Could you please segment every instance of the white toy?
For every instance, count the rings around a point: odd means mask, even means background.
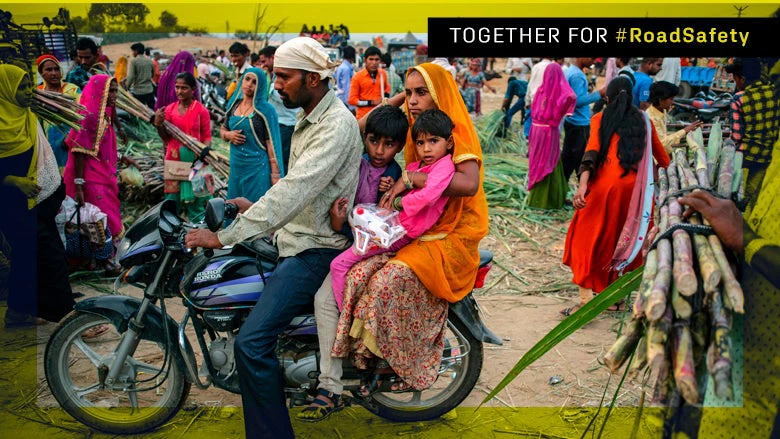
[[[349,215],[348,220],[352,228],[355,239],[354,244],[355,252],[362,255],[375,248],[388,248],[399,239],[405,235],[406,231],[400,223],[398,216],[399,212],[381,208],[373,204],[358,204]]]

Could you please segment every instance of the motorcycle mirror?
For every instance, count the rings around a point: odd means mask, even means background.
[[[209,200],[206,207],[205,217],[205,221],[210,231],[215,232],[219,230],[222,225],[224,218],[225,204],[225,200],[221,198],[214,198]]]

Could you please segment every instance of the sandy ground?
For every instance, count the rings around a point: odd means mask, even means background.
[[[486,281],[487,288],[474,292],[482,308],[485,323],[504,340],[503,346],[485,345],[485,358],[479,382],[459,410],[443,420],[410,424],[393,424],[373,416],[361,408],[351,408],[327,421],[316,424],[293,422],[299,437],[351,437],[351,433],[381,437],[509,437],[524,433],[538,437],[579,437],[599,404],[608,382],[607,399],[614,393],[619,376],[611,377],[599,360],[614,341],[621,313],[604,314],[562,342],[521,374],[509,386],[477,412],[473,410],[527,350],[562,320],[558,310],[575,302],[576,288],[570,282],[570,271],[560,263],[567,224],[563,222],[528,226],[524,237],[510,238],[491,232],[481,246],[494,251],[496,262]],[[41,361],[47,340],[55,325],[38,326],[37,335],[28,331],[21,337],[18,332],[0,330],[0,345],[5,346],[6,357],[0,357],[0,403],[7,409],[0,412],[0,437],[14,431],[16,437],[82,437],[87,434],[99,437],[58,409],[46,385]],[[237,437],[243,433],[240,396],[212,388],[201,390],[193,387],[185,409],[171,423],[148,437],[168,437],[172,434],[182,435]],[[225,40],[197,37],[148,43],[170,54],[178,49],[225,47]],[[624,437],[632,422],[633,409],[627,408],[617,412],[607,429],[607,437]],[[483,98],[485,113],[499,108],[506,88],[506,75],[490,82],[499,92],[484,91]],[[626,381],[616,402],[623,407],[635,406],[641,392],[640,383]],[[32,364],[33,357],[38,360],[37,373],[14,375],[21,364]],[[648,435],[658,427],[651,418],[641,423],[640,437]],[[169,312],[178,320],[183,310],[178,300],[168,300]],[[113,60],[126,47],[106,46],[106,51]],[[140,290],[125,286],[121,293],[140,297]],[[78,287],[89,296],[99,294],[92,290]],[[552,376],[562,379],[561,383],[549,384]],[[503,68],[503,60],[497,60],[496,70]],[[6,305],[2,303],[0,312],[4,313]]]

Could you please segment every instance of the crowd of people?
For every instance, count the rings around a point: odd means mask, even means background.
[[[0,148],[3,176],[2,195],[22,216],[2,216],[0,227],[13,250],[14,265],[37,266],[36,295],[23,294],[31,285],[12,268],[5,327],[30,326],[39,318],[57,322],[74,307],[63,246],[53,219],[67,193],[78,204],[91,203],[107,215],[106,240],[116,242],[123,234],[117,183],[118,141],[127,141],[115,108],[120,86],[156,112],[152,120],[165,144],[165,161],[186,162],[201,160],[169,133],[165,121],[208,146],[213,138],[210,113],[200,102],[200,80],[213,81],[223,72],[214,63],[229,64],[235,79],[228,85],[226,117],[217,132],[230,146],[230,172],[227,197],[241,212],[231,225],[216,233],[202,228],[188,232],[185,244],[191,248],[219,248],[259,236],[272,235],[281,257],[259,300],[244,323],[234,345],[247,437],[294,437],[275,357],[278,337],[293,317],[313,303],[322,355],[316,400],[296,415],[306,421],[323,420],[343,407],[342,360],[348,357],[371,376],[360,388],[361,396],[369,397],[389,381],[394,392],[427,390],[436,380],[444,346],[448,304],[457,302],[472,290],[479,265],[478,246],[489,230],[482,151],[472,118],[481,114],[481,88],[490,86],[486,60],[475,58],[462,67],[456,59],[435,59],[396,73],[390,55],[373,46],[362,52],[363,68],[356,69],[356,49],[339,41],[344,62],[334,62],[322,45],[340,34],[306,29],[307,34],[254,54],[238,41],[224,51],[199,57],[180,51],[162,74],[141,43],[133,44],[130,62],[117,61],[114,76],[98,60],[98,48],[89,38],[78,41],[78,66],[63,79],[59,60],[46,54],[37,60],[40,88],[77,96],[86,108],[80,129],[40,125],[31,110],[33,73],[9,64],[0,64]],[[680,58],[643,58],[635,71],[624,58],[606,60],[606,85],[596,90],[583,72],[595,59],[575,58],[564,68],[562,59],[511,58],[505,68],[510,78],[503,104],[505,129],[511,128],[513,114],[521,113],[528,143],[528,205],[545,210],[574,206],[562,262],[571,268],[581,303],[560,312],[568,316],[614,281],[623,271],[642,265],[634,247],[643,243],[653,207],[652,186],[655,167],[668,166],[670,153],[698,123],[669,134],[666,128],[667,113],[678,90]],[[780,94],[777,90],[777,65],[765,60],[735,60],[730,68],[740,90],[732,105],[731,134],[745,158],[749,207],[743,230],[734,203],[694,193],[682,201],[703,214],[730,249],[743,252],[758,293],[746,302],[755,307],[776,303],[777,273],[777,159]],[[408,234],[389,248],[358,256],[350,247],[353,237],[346,222],[347,212],[357,203],[372,203],[397,212]],[[190,218],[202,216],[207,196],[195,195],[188,180],[167,178],[164,196],[177,202]],[[746,367],[776,360],[775,350],[758,354],[758,343],[746,345]],[[571,201],[566,200],[570,178],[575,172],[578,186]],[[746,383],[745,398],[765,394]],[[761,335],[767,329],[751,322],[747,330]],[[110,269],[113,246],[101,260]],[[403,151],[404,170],[393,158]],[[27,245],[37,237],[37,249]]]

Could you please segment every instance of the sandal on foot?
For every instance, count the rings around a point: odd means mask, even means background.
[[[341,396],[328,391],[324,389],[319,389],[316,397],[312,404],[305,408],[297,414],[297,418],[303,421],[310,422],[315,422],[323,420],[327,418],[333,413],[342,410],[344,406]]]
[[[363,382],[358,391],[359,396],[366,398],[379,391],[384,382],[392,382],[397,376],[387,361],[381,361],[376,364],[373,374],[368,382]]]
[[[607,311],[612,312],[620,312],[625,310],[625,308],[626,304],[625,299],[621,299],[620,301],[613,305],[607,308]]]
[[[561,310],[560,309],[560,314],[566,317],[568,317],[574,313],[582,307],[581,303],[573,306],[565,308]]]
[[[391,385],[390,389],[391,393],[395,393],[396,394],[410,392],[416,390],[412,386],[399,378],[394,381]]]

